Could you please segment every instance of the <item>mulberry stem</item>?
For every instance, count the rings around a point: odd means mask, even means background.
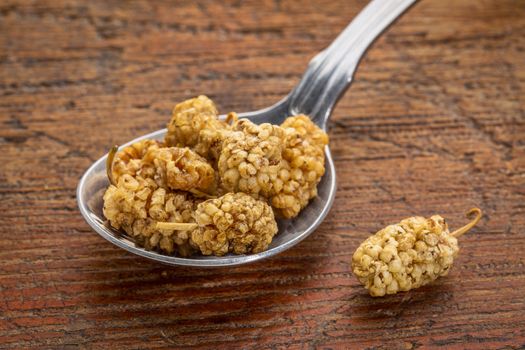
[[[108,154],[106,162],[106,168],[107,176],[111,184],[116,186],[116,181],[114,180],[112,168],[114,159],[119,147],[120,146],[116,145],[111,148],[111,149]]]
[[[197,197],[202,198],[213,199],[217,198],[217,196],[211,195],[197,189],[193,188],[188,190],[190,191],[189,192],[193,194]]]
[[[164,222],[157,222],[156,227],[158,229],[166,230],[170,230],[187,231],[192,230],[198,227],[198,225],[194,223],[184,223]]]
[[[238,117],[236,113],[234,112],[230,112],[227,116],[225,120],[225,122],[231,125],[232,124],[238,120]]]
[[[478,208],[471,208],[466,214],[467,218],[473,215],[474,214],[476,214],[475,218],[469,223],[466,225],[458,229],[451,233],[451,235],[455,237],[459,237],[470,230],[472,228],[478,223],[482,216],[482,211]]]
[[[189,149],[188,148],[184,148],[184,149],[181,155],[178,156],[174,161],[175,164],[179,164],[178,163],[187,153]]]

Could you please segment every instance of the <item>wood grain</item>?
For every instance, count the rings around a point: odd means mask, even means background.
[[[525,2],[513,0],[422,0],[375,44],[361,64],[354,83],[338,105],[329,131],[339,183],[334,207],[323,225],[303,243],[276,257],[252,265],[219,269],[196,269],[163,267],[122,251],[99,237],[81,218],[75,202],[75,187],[84,170],[111,146],[165,126],[175,102],[203,93],[215,100],[222,112],[251,110],[275,103],[297,83],[309,59],[337,35],[366,2],[357,0],[275,1],[27,1],[3,0],[0,9],[0,348],[92,348],[335,349],[357,348],[378,349],[446,348],[451,349],[524,349],[525,343]],[[462,252],[450,274],[430,286],[383,299],[371,299],[351,274],[349,264],[354,249],[368,234],[408,216],[441,213],[454,228],[464,223],[463,213],[472,206],[479,206],[487,213],[479,226],[461,240]]]

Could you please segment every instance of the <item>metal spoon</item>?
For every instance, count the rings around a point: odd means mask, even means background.
[[[328,48],[318,54],[311,60],[305,73],[300,82],[289,95],[275,105],[265,109],[240,114],[240,117],[247,118],[256,123],[268,122],[275,124],[281,124],[287,116],[303,113],[308,115],[325,131],[327,122],[337,101],[349,85],[360,60],[369,46],[387,27],[417,0],[372,0],[345,29]],[[200,266],[221,266],[236,265],[256,261],[279,253],[295,245],[305,238],[319,226],[331,208],[336,193],[336,174],[329,147],[325,149],[326,157],[326,172],[318,186],[318,195],[295,219],[279,221],[279,230],[268,250],[253,255],[229,255],[221,257],[209,256],[195,256],[188,258],[165,255],[136,246],[132,238],[112,228],[107,224],[102,212],[103,203],[102,196],[108,185],[105,168],[107,154],[95,162],[82,177],[77,188],[77,199],[80,211],[89,225],[103,237],[118,246],[135,254],[163,263],[171,265]],[[124,146],[143,139],[163,139],[167,129],[163,129],[143,136],[130,142]]]

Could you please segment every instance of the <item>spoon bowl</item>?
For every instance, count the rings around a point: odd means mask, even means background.
[[[267,122],[280,125],[289,115],[306,114],[320,127],[326,131],[327,122],[337,101],[350,84],[354,73],[362,57],[367,49],[380,33],[417,0],[372,0],[328,48],[313,58],[301,80],[294,90],[285,98],[273,106],[257,111],[239,114],[239,118],[246,118],[257,124]],[[278,254],[303,240],[319,226],[328,213],[334,201],[336,190],[336,173],[328,145],[325,149],[326,161],[325,165],[326,171],[318,186],[318,196],[310,201],[295,219],[278,220],[279,231],[266,251],[248,255],[236,255],[230,254],[222,257],[197,255],[190,257],[171,256],[147,250],[137,245],[131,237],[111,227],[103,215],[103,195],[109,184],[106,174],[106,164],[107,154],[95,162],[83,175],[77,188],[77,199],[80,211],[89,225],[104,238],[116,245],[132,253],[169,265],[196,266],[206,267],[238,265],[255,261]],[[163,140],[167,129],[162,129],[133,140],[123,146],[145,139]]]
[[[166,255],[153,251],[148,251],[136,244],[133,238],[118,230],[112,228],[102,214],[103,200],[103,195],[109,184],[106,174],[105,166],[107,155],[96,161],[86,172],[80,181],[77,190],[77,198],[80,210],[85,219],[92,228],[104,238],[116,245],[130,252],[165,264],[174,265],[209,267],[213,266],[226,266],[237,265],[255,261],[277,254],[300,242],[316,229],[328,213],[334,199],[336,186],[334,165],[328,149],[326,149],[326,172],[318,186],[319,194],[301,213],[298,217],[288,220],[278,220],[279,232],[274,238],[268,249],[260,253],[247,255],[227,255],[222,257],[197,255],[187,258]],[[153,139],[162,140],[166,132],[166,128],[138,138],[125,145],[145,139]]]

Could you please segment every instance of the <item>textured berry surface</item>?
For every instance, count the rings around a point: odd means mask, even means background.
[[[243,193],[227,193],[226,195],[200,203],[197,208],[195,218],[199,227],[191,233],[191,243],[205,255],[223,255],[229,252],[237,254],[257,253],[267,249],[277,231],[277,227],[271,207],[264,202]]]
[[[281,166],[282,154],[282,141],[284,134],[283,128],[266,123],[257,125],[244,118],[233,125],[233,131],[228,134],[224,141],[218,162],[218,168],[222,184],[226,190],[233,192],[243,192],[255,196],[261,195],[267,198],[272,192],[272,178],[276,177]]]
[[[425,285],[448,273],[459,250],[457,239],[450,235],[446,222],[441,216],[435,215],[427,219],[422,217],[413,217],[402,220],[399,224],[388,226],[367,239],[359,246],[352,258],[352,270],[359,280],[369,291],[372,296],[383,296],[387,294],[394,294],[400,291],[405,291]]]
[[[189,255],[191,250],[188,244],[189,233],[185,231],[165,231],[156,229],[157,221],[170,222],[194,222],[192,214],[195,208],[196,202],[189,194],[181,192],[170,192],[163,188],[157,186],[153,179],[144,179],[140,177],[133,177],[127,174],[122,176],[116,186],[110,185],[104,195],[104,214],[114,229],[122,229],[133,238],[147,249],[157,249],[169,254],[177,252],[181,255]]]
[[[168,146],[189,147],[195,146],[198,142],[200,131],[204,129],[220,129],[225,127],[226,123],[219,121],[217,117],[218,113],[215,104],[207,97],[202,95],[185,101],[183,101],[175,106],[172,113],[172,118],[167,127],[168,130],[165,138],[165,142]]]
[[[117,152],[113,161],[112,168],[113,177],[116,183],[122,175],[127,174],[134,176],[139,176],[145,178],[154,178],[155,174],[155,170],[153,168],[151,163],[146,163],[142,160],[148,152],[157,150],[163,145],[159,142],[154,140],[143,140],[132,144],[123,148]]]
[[[282,217],[289,218],[295,217],[308,204],[309,200],[317,196],[317,185],[325,171],[325,156],[324,149],[328,142],[328,135],[316,125],[304,114],[287,118],[281,126],[284,130],[282,156],[283,160],[276,176],[272,180],[273,192],[270,200],[271,204]]]
[[[187,148],[171,147],[163,147],[148,153],[144,160],[145,163],[153,164],[158,179],[163,186],[175,190],[181,190],[188,191],[195,189],[206,191],[216,188],[215,179],[215,173],[211,165],[203,158],[194,152]]]

